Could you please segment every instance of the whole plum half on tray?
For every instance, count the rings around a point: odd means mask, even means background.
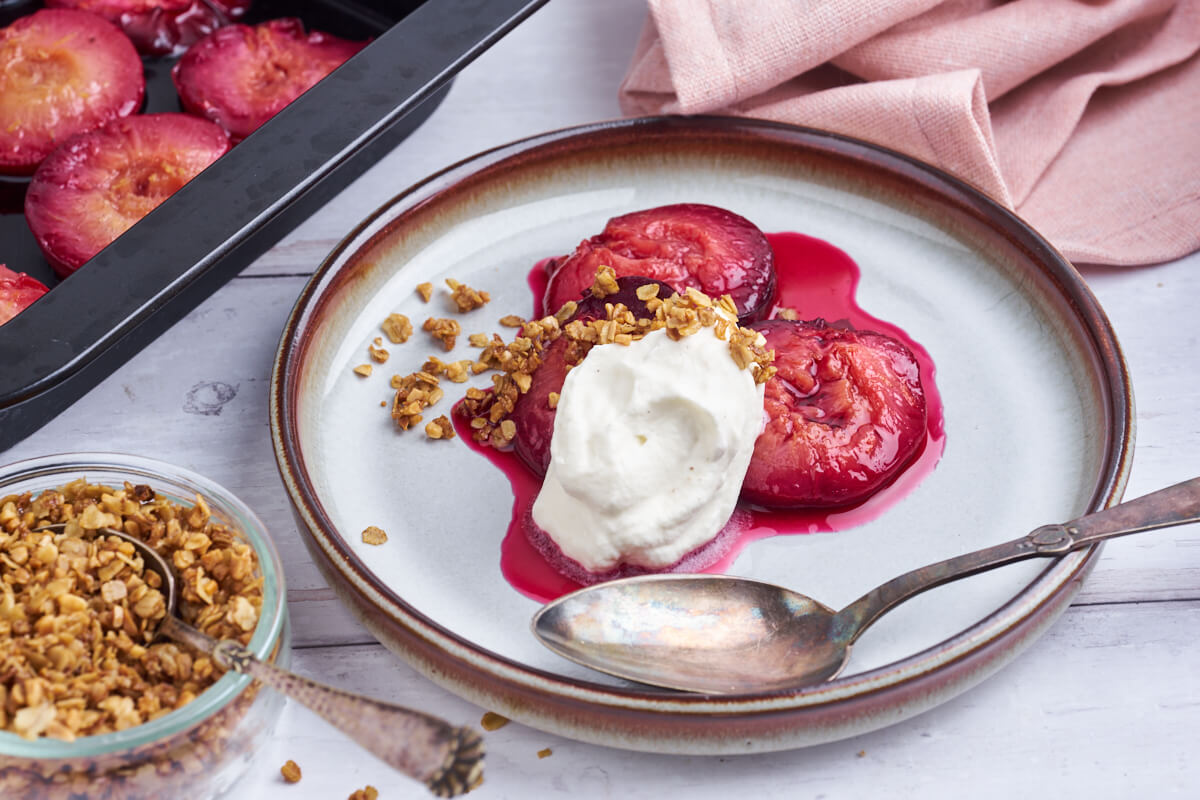
[[[0,264],[0,326],[10,320],[40,297],[50,290],[39,281],[26,274],[15,272],[7,268],[4,264]]]
[[[858,503],[891,481],[923,447],[927,425],[926,404],[917,360],[906,345],[884,334],[832,327],[819,320],[811,322],[772,320],[751,325],[765,336],[767,348],[774,350],[777,373],[765,384],[765,427],[758,439],[742,488],[742,499],[769,508],[829,507]]]
[[[560,393],[569,367],[579,363],[587,353],[583,343],[564,337],[556,338],[543,353],[541,364],[533,374],[530,388],[518,398],[511,416],[516,426],[514,450],[533,472],[540,476],[544,475],[550,463],[550,448],[556,412],[549,402],[549,393]],[[568,321],[577,320],[589,321],[606,318],[606,304],[623,304],[638,318],[653,318],[646,305],[636,294],[638,288],[647,284],[659,284],[661,297],[667,297],[673,290],[664,283],[641,277],[623,277],[617,279],[618,291],[602,298],[590,297],[582,299]]]
[[[550,275],[542,307],[550,314],[568,301],[577,300],[590,287],[600,266],[610,266],[618,277],[638,275],[660,280],[681,293],[691,286],[714,298],[728,293],[738,309],[739,319],[744,322],[763,317],[774,297],[776,284],[773,251],[764,234],[752,223],[729,210],[702,204],[675,204],[635,212],[610,219],[601,233],[583,241],[572,254],[552,261],[547,265]]]
[[[214,32],[191,47],[172,69],[172,77],[185,110],[212,120],[226,129],[236,142],[247,136],[365,46],[367,42],[349,41],[320,31],[306,32],[299,18],[275,19],[256,26],[232,25]]]
[[[61,277],[74,271],[228,150],[230,139],[220,127],[208,121],[178,112],[119,118],[94,131],[72,137],[42,163],[30,183],[25,200],[25,218],[48,262]]]
[[[140,108],[146,91],[142,63],[130,40],[113,24],[88,12],[62,9],[43,9],[20,18],[0,31],[0,174],[25,175],[32,173],[41,161],[69,136],[91,130],[112,119],[132,114]]]
[[[47,0],[47,7],[78,9],[99,15],[121,27],[142,54],[156,56],[182,53],[189,46],[211,32],[240,18],[251,5],[251,0]]]

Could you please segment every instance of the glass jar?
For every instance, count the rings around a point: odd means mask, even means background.
[[[114,732],[80,737],[71,742],[46,737],[28,740],[12,732],[0,730],[0,797],[28,800],[83,798],[208,798],[226,791],[243,773],[262,744],[268,740],[284,705],[284,697],[231,670],[183,706],[153,720]],[[0,497],[60,488],[82,477],[88,483],[121,488],[125,482],[149,485],[157,494],[181,506],[195,506],[197,494],[207,502],[213,520],[240,534],[256,551],[262,579],[262,607],[248,647],[257,657],[287,667],[290,640],[283,569],[277,552],[259,518],[231,492],[192,471],[167,463],[125,454],[80,453],[42,457],[0,467]]]

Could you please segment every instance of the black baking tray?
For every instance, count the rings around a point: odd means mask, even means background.
[[[52,290],[0,329],[0,452],[47,423],[254,260],[417,127],[439,103],[455,74],[547,0],[257,0],[243,21],[254,22],[281,16],[301,17],[308,27],[352,39],[372,39],[368,46],[227,153],[69,277],[57,282],[26,226],[21,209],[27,180],[0,178],[0,263],[41,280]],[[146,59],[147,112],[180,110],[169,75],[171,59]],[[41,6],[39,2],[0,0],[0,26]]]

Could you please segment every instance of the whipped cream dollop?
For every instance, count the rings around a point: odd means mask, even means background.
[[[560,395],[552,437],[550,464],[532,511],[533,521],[572,559],[591,572],[602,572],[624,563],[653,568],[668,567],[718,534],[733,512],[763,421],[764,388],[756,384],[752,370],[739,368],[730,355],[730,344],[708,328],[676,340],[658,329],[626,346],[614,344],[596,347],[568,373]]]

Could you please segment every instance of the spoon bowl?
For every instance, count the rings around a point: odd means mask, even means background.
[[[856,638],[885,613],[915,595],[942,584],[1030,557],[1057,557],[1111,538],[1200,520],[1200,478],[1193,479],[1060,525],[1045,525],[1018,539],[910,571],[877,587],[839,611],[783,587],[742,578],[701,574],[664,574],[640,576],[585,587],[549,603],[535,614],[531,627],[536,638],[554,652],[587,667],[630,680],[671,689],[716,694],[793,690],[834,678],[844,667]]]
[[[833,678],[844,666],[848,649],[839,645],[832,629],[836,612],[821,603],[776,585],[726,576],[671,574],[642,576],[610,582],[574,592],[543,608],[533,619],[534,634],[550,649],[587,667],[602,662],[604,671],[627,679],[676,689],[714,693],[779,690]]]

